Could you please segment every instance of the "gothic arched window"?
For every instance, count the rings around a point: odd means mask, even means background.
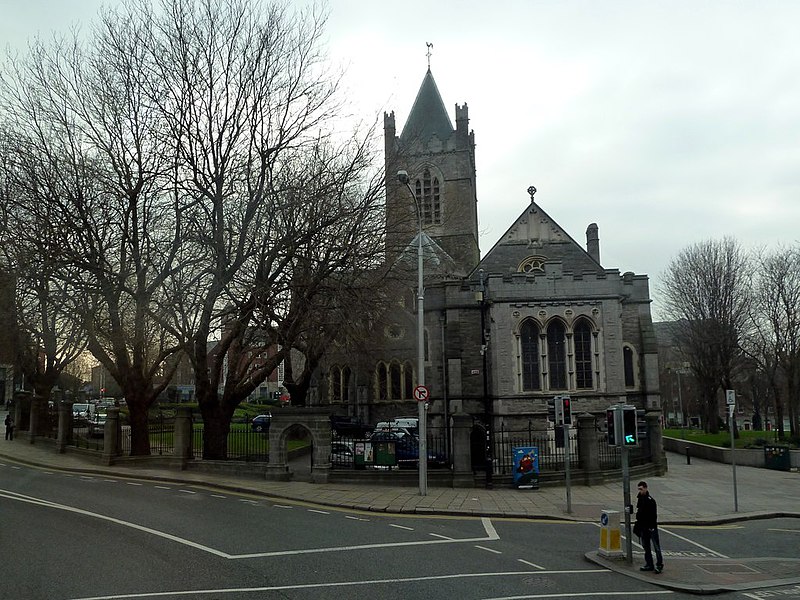
[[[549,389],[554,390],[561,390],[566,389],[567,385],[566,368],[566,341],[565,328],[563,323],[559,321],[553,321],[547,329],[548,368],[549,376]]]
[[[591,327],[586,320],[580,320],[573,331],[576,383],[577,389],[589,389],[593,388],[592,347],[592,334]]]
[[[380,400],[388,400],[388,366],[383,362],[379,361],[376,366],[376,379],[377,395]]]
[[[408,399],[412,398],[413,394],[413,368],[410,362],[406,362],[404,365],[403,374],[403,398]]]
[[[426,168],[421,179],[417,179],[415,183],[415,193],[417,201],[420,203],[421,216],[425,225],[432,225],[441,224],[442,220],[441,211],[440,183],[438,177],[432,175],[430,169]]]
[[[529,391],[541,389],[540,379],[539,356],[539,348],[538,344],[539,334],[539,327],[532,321],[526,320],[521,327],[520,336],[520,348],[522,379],[522,391]]]

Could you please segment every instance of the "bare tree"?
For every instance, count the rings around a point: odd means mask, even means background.
[[[747,349],[768,376],[773,393],[777,429],[779,437],[784,438],[784,418],[788,413],[791,436],[800,435],[800,320],[800,244],[792,247],[780,247],[771,251],[763,251],[759,254],[755,293],[756,300],[752,313],[752,331],[748,338]]]
[[[719,431],[718,390],[732,388],[733,374],[740,356],[740,338],[745,328],[751,305],[749,260],[739,244],[732,237],[719,240],[710,240],[692,245],[683,250],[671,261],[663,278],[661,293],[664,297],[665,314],[674,322],[674,338],[687,361],[699,387],[703,405],[704,427],[706,431],[715,432]]]
[[[76,289],[73,284],[75,271],[61,260],[62,234],[52,228],[53,198],[60,198],[63,193],[59,162],[44,153],[38,152],[38,145],[5,130],[0,146],[0,203],[4,208],[3,228],[0,232],[0,246],[4,267],[12,272],[15,283],[16,327],[18,363],[37,397],[47,400],[62,374],[80,355],[86,347],[86,331],[74,320]]]
[[[77,289],[76,300],[80,303],[71,315],[84,329],[90,350],[122,387],[130,412],[132,454],[148,454],[147,411],[170,378],[164,374],[165,360],[180,348],[160,323],[170,319],[170,308],[162,294],[164,280],[172,272],[181,237],[180,214],[169,157],[174,155],[174,144],[167,138],[160,115],[144,92],[153,90],[149,67],[138,41],[151,35],[141,22],[116,20],[108,16],[85,45],[77,37],[48,44],[33,42],[28,58],[14,63],[2,81],[3,98],[16,126],[41,155],[58,162],[60,196],[49,197],[49,230],[61,233],[60,261],[72,269],[63,278]]]

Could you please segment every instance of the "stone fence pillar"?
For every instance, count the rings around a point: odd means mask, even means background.
[[[471,449],[471,433],[473,424],[473,420],[471,416],[462,412],[456,412],[451,417],[451,429],[453,437],[452,444],[453,474],[453,487],[474,487],[474,477],[472,468]]]
[[[119,408],[113,407],[107,409],[106,420],[104,427],[104,446],[102,459],[104,464],[109,465],[113,464],[114,458],[121,455],[121,431],[119,415]]]
[[[14,413],[13,417],[15,425],[15,433],[29,430],[31,402],[31,392],[25,391],[17,391],[14,395]]]
[[[647,441],[649,448],[652,464],[656,466],[658,474],[663,476],[667,471],[667,465],[666,456],[663,447],[663,431],[661,425],[661,413],[657,411],[645,413],[645,418],[648,434]]]
[[[584,471],[595,471],[599,470],[599,462],[598,433],[596,425],[596,419],[594,415],[587,413],[582,413],[578,415],[578,447],[580,466]]]
[[[62,453],[66,452],[66,447],[72,442],[73,424],[73,410],[72,412],[73,402],[70,398],[66,400],[61,400],[58,404],[58,430],[56,444],[56,448],[57,452]]]
[[[174,432],[174,456],[184,461],[189,460],[193,458],[193,428],[192,407],[179,406],[175,417]]]

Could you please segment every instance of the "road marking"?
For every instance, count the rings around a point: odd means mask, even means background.
[[[664,532],[688,543],[696,546],[706,551],[711,553],[716,556],[725,559],[730,558],[727,556],[712,550],[703,545],[663,528],[659,528],[659,530]]]
[[[216,498],[223,499],[227,499],[227,496],[216,494],[211,494],[211,497]]]
[[[767,529],[767,531],[787,532],[796,533],[800,533],[800,529],[788,529],[774,528]]]
[[[74,598],[69,600],[119,600],[176,596],[213,595],[259,592],[362,586],[384,584],[411,583],[425,581],[435,581],[455,579],[524,576],[528,576],[532,574],[580,574],[611,573],[606,569],[586,569],[582,570],[542,571],[487,572],[481,573],[462,573],[447,575],[384,579],[288,585],[279,586],[193,590],[182,590],[101,596]],[[631,595],[670,594],[674,592],[664,590],[651,592],[622,592],[610,593],[565,594],[516,597],[517,598],[536,598],[605,595]],[[508,597],[504,600],[509,600],[515,597]]]
[[[487,537],[456,539],[443,539],[369,544],[361,545],[317,548],[266,552],[234,555],[164,532],[130,522],[66,505],[53,502],[7,490],[0,489],[0,497],[27,503],[48,508],[66,511],[105,521],[147,533],[227,559],[233,560],[270,557],[347,551],[368,549],[387,548],[393,548],[405,546],[419,546],[441,544],[470,543],[496,541],[500,539],[490,519],[485,517],[481,519]],[[596,572],[606,571],[601,569]]]
[[[102,479],[103,482],[113,483],[117,483],[117,480],[109,479]]]
[[[396,524],[389,524],[390,527],[392,527],[405,530],[411,531],[415,530],[413,528]]]
[[[435,533],[429,533],[430,536],[436,537],[442,539],[446,539],[451,540],[454,538]]]
[[[127,481],[125,482],[127,485],[136,486],[141,486],[144,484],[137,482],[133,482]]]
[[[319,514],[328,515],[331,513],[326,511],[315,509],[308,509],[308,512],[316,513]]]
[[[292,509],[293,507],[293,506],[277,504],[274,504],[273,506],[274,508],[287,509]]]
[[[172,488],[168,486],[157,485],[153,486],[158,489],[169,490],[173,489]]]
[[[502,552],[494,549],[489,548],[479,545],[475,545],[476,548],[490,552],[496,554],[502,554]]]
[[[81,476],[80,479],[82,480],[91,481],[95,480],[95,478],[90,476]]]
[[[196,494],[197,492],[190,490],[182,489],[177,490],[181,493],[190,494]]]
[[[625,596],[666,595],[675,593],[673,591],[665,590],[659,590],[657,591],[645,591],[637,592],[633,591],[625,592],[620,591],[614,592],[597,592],[577,593],[573,592],[567,593],[541,594],[518,596],[509,596],[489,598],[485,600],[528,600],[548,598],[567,598],[588,597],[609,596],[615,598]]]
[[[527,561],[523,559],[518,559],[518,561],[529,566],[542,570],[545,568],[537,564]]]
[[[368,519],[367,519],[350,515],[345,515],[346,520],[347,519],[359,521],[363,522],[367,522],[370,520]]]
[[[16,470],[21,470],[21,467],[17,466],[11,466],[11,469]]]

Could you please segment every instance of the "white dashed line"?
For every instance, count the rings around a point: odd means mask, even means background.
[[[10,467],[15,470],[21,470],[21,467],[15,466]]]
[[[275,505],[272,506],[275,508],[287,509],[291,509],[293,508],[292,506],[275,504]]]
[[[182,493],[191,494],[196,494],[196,492],[194,491],[182,489],[177,490]]]
[[[396,524],[389,524],[390,527],[411,531],[415,530],[414,529],[409,527]]]
[[[327,515],[330,514],[329,512],[320,510],[313,509],[309,509],[308,512]]]
[[[173,489],[172,488],[167,486],[157,485],[153,486],[158,489],[169,490]]]
[[[497,554],[502,554],[502,552],[493,549],[478,545],[475,546],[475,547],[482,550]]]
[[[226,499],[227,497],[223,495],[213,494],[211,494],[211,497],[216,498],[222,499]]]
[[[137,482],[126,482],[127,485],[136,486],[141,486],[144,484]]]
[[[107,479],[105,479],[101,480],[104,482],[111,483],[117,483],[117,480]]]
[[[518,561],[529,566],[542,570],[545,568],[537,564],[527,561],[523,559],[518,559]]]
[[[430,533],[429,535],[442,539],[451,540],[454,538],[450,537],[434,533]]]
[[[362,518],[349,515],[345,515],[346,520],[347,519],[360,521],[367,522],[370,520]]]

